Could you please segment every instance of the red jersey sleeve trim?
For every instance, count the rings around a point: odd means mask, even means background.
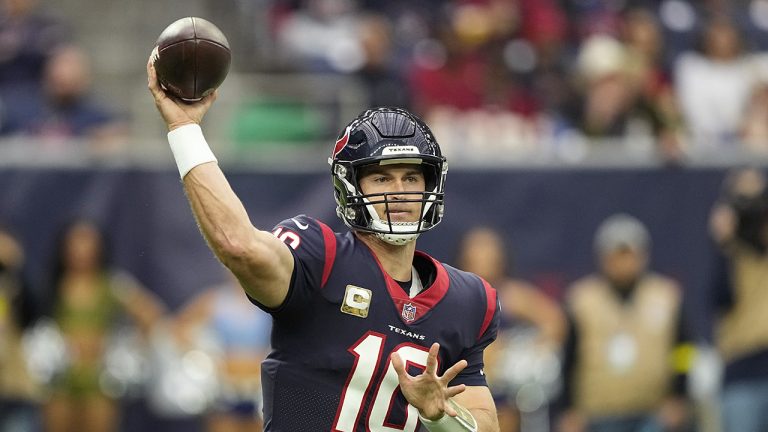
[[[337,242],[335,234],[329,226],[319,221],[317,221],[321,229],[324,241],[325,255],[321,285],[321,289],[325,286],[329,277],[335,261],[337,246]]]
[[[497,304],[497,292],[488,282],[481,278],[486,294],[486,298],[487,304],[485,316],[480,330],[477,337],[481,338],[488,328],[491,322],[495,312]]]

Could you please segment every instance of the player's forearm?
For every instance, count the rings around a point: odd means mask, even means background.
[[[452,400],[468,411],[474,418],[479,432],[498,432],[499,428],[495,404],[488,388],[484,386],[468,386],[464,392],[457,395],[452,398]]]
[[[216,256],[227,266],[237,260],[241,260],[246,256],[251,256],[250,250],[255,242],[255,231],[241,202],[233,191],[216,163],[206,163],[193,168],[184,178],[184,186],[193,212],[203,235]]]
[[[232,271],[248,294],[254,299],[269,307],[275,307],[281,304],[287,292],[293,267],[293,257],[284,244],[270,233],[258,230],[252,225],[243,205],[234,193],[217,164],[207,163],[194,167],[184,178],[184,184],[191,207],[201,230],[210,247],[222,263]]]
[[[469,410],[476,421],[478,426],[478,432],[499,432],[499,427],[497,415],[495,411],[496,410],[492,410],[477,408],[473,409],[469,409]]]
[[[187,124],[172,130],[168,133],[168,141],[194,214],[204,236],[217,257],[242,280],[242,270],[256,266],[256,271],[269,265],[273,255],[269,247],[258,240],[264,238],[251,224],[245,209],[226,179],[198,124]]]
[[[499,428],[496,410],[491,399],[491,405],[483,404],[479,406],[470,406],[454,405],[454,407],[462,407],[456,410],[458,414],[457,418],[462,417],[460,410],[463,410],[469,413],[474,420],[477,432],[499,432]]]
[[[456,411],[456,415],[452,417],[448,413],[444,413],[439,419],[431,420],[425,417],[420,412],[420,419],[424,427],[430,432],[499,432],[499,427],[495,409],[477,408],[470,409],[462,406],[454,401],[448,401]]]

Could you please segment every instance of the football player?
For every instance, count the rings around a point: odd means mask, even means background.
[[[167,95],[159,86],[151,60],[147,64],[148,86],[169,131],[168,138],[193,212],[203,234],[217,257],[238,279],[252,302],[273,316],[272,350],[262,367],[265,431],[414,431],[422,427],[429,431],[498,431],[496,410],[483,373],[483,349],[495,339],[500,315],[495,290],[479,277],[448,266],[415,249],[418,235],[435,227],[443,217],[444,187],[447,165],[434,136],[423,122],[403,109],[381,108],[365,111],[344,129],[329,158],[338,214],[351,231],[337,234],[322,222],[302,214],[285,220],[270,231],[254,229],[243,206],[225,178],[198,125],[213,102],[215,94],[193,104],[180,103]]]

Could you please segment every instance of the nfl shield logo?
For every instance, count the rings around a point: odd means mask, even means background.
[[[411,304],[412,303],[408,303],[403,305],[402,316],[406,321],[410,322],[415,320],[416,312],[416,307]]]

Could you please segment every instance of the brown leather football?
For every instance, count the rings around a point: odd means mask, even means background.
[[[225,79],[229,71],[231,60],[231,52],[228,41],[222,31],[206,19],[195,17],[185,17],[174,22],[164,29],[158,38],[153,55],[154,64],[160,84],[168,92],[186,102],[198,101],[215,90]]]

